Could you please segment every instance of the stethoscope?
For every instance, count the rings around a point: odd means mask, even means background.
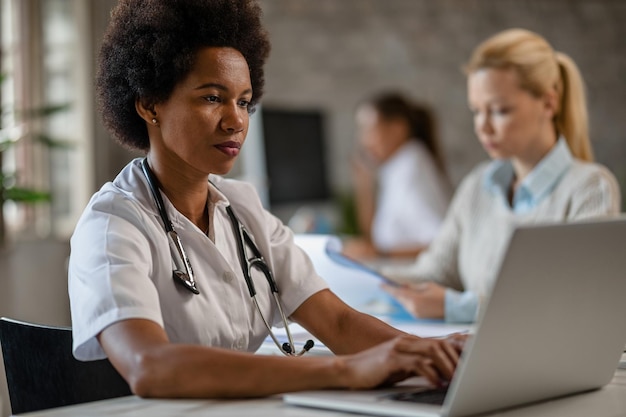
[[[272,273],[262,255],[244,226],[238,219],[230,205],[227,205],[226,210],[234,230],[241,268],[251,297],[258,312],[273,341],[282,353],[288,356],[300,356],[311,349],[314,344],[313,340],[308,340],[301,351],[296,353],[292,336],[278,295],[279,291]],[[173,278],[175,282],[194,294],[199,294],[192,267],[179,237],[168,216],[155,178],[149,166],[146,158],[143,158],[141,165],[165,228],[174,265]],[[264,316],[261,310],[256,297],[256,290],[251,275],[251,271],[253,267],[261,271],[267,280],[287,334],[288,341],[281,345]],[[249,247],[253,254],[251,258],[247,258],[245,244]]]

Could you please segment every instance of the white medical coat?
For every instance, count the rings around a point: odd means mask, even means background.
[[[104,185],[92,198],[81,216],[71,240],[71,252],[69,264],[69,291],[74,339],[73,351],[76,359],[93,360],[106,357],[95,337],[106,327],[120,320],[135,318],[151,320],[162,326],[173,343],[189,343],[255,352],[267,336],[267,331],[253,304],[241,271],[234,232],[225,208],[229,203],[251,235],[274,275],[286,315],[290,315],[310,296],[328,286],[317,274],[309,258],[293,241],[293,234],[279,220],[264,209],[253,187],[243,182],[211,176],[209,210],[212,240],[173,207],[166,196],[162,194],[167,212],[190,260],[200,293],[196,295],[173,281],[172,272],[174,268],[165,230],[141,167],[141,159],[135,159],[128,164],[113,181]],[[281,325],[281,320],[264,275],[253,268],[253,277],[260,306],[270,325]]]

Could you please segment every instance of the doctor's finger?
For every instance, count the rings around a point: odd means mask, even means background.
[[[448,335],[445,339],[448,343],[454,347],[459,353],[463,351],[466,342],[469,337],[469,333],[455,333]]]
[[[407,340],[398,345],[398,350],[401,350],[402,352],[415,354],[421,356],[426,356],[432,360],[435,366],[439,371],[441,375],[448,379],[451,378],[458,362],[458,355],[455,349],[444,340],[424,339],[415,338],[414,342]]]
[[[421,360],[416,362],[415,366],[415,370],[417,374],[422,376],[426,378],[431,384],[437,386],[441,384],[441,378],[440,374],[432,362],[433,361],[427,361]]]

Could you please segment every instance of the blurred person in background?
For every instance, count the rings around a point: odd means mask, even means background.
[[[413,258],[431,242],[439,230],[450,200],[452,189],[446,175],[441,148],[436,134],[435,121],[430,108],[413,102],[404,95],[396,92],[383,92],[363,102],[358,106],[355,117],[357,128],[357,149],[352,165],[355,190],[355,207],[360,237],[345,239],[343,252],[355,259],[389,258]]]

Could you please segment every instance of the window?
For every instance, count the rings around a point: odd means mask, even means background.
[[[86,67],[91,57],[89,44],[85,42],[88,27],[86,2],[71,0],[47,0],[41,2],[43,59],[42,66],[42,90],[43,102],[47,104],[68,104],[68,111],[62,111],[47,120],[45,130],[50,137],[59,141],[63,146],[50,148],[47,157],[49,177],[49,188],[53,196],[50,207],[50,226],[54,235],[62,237],[70,235],[91,193],[92,178],[88,175],[91,135],[93,90],[91,73]]]
[[[17,35],[14,25],[16,18],[16,11],[14,7],[14,1],[6,0],[0,0],[0,74],[2,74],[2,81],[0,85],[0,152],[0,179],[6,183],[11,180],[3,177],[16,170],[16,156],[14,147],[9,145],[12,139],[19,135],[19,129],[15,127],[15,117],[14,104],[16,100],[15,95],[15,87],[14,71],[15,59],[19,51]],[[0,244],[4,242],[7,225],[16,222],[17,216],[15,206],[8,202],[0,206]],[[0,203],[4,203],[1,198]]]
[[[80,0],[54,0],[38,1],[0,0],[2,17],[2,73],[6,74],[2,87],[3,127],[22,132],[21,138],[2,155],[2,172],[15,174],[15,184],[33,189],[49,191],[52,200],[42,204],[28,204],[9,201],[2,206],[7,232],[14,236],[37,237],[51,236],[65,238],[69,236],[91,192],[91,170],[87,169],[91,148],[93,101],[90,43],[88,23],[88,3]],[[41,109],[66,103],[66,108],[45,116],[25,117],[36,109]]]

